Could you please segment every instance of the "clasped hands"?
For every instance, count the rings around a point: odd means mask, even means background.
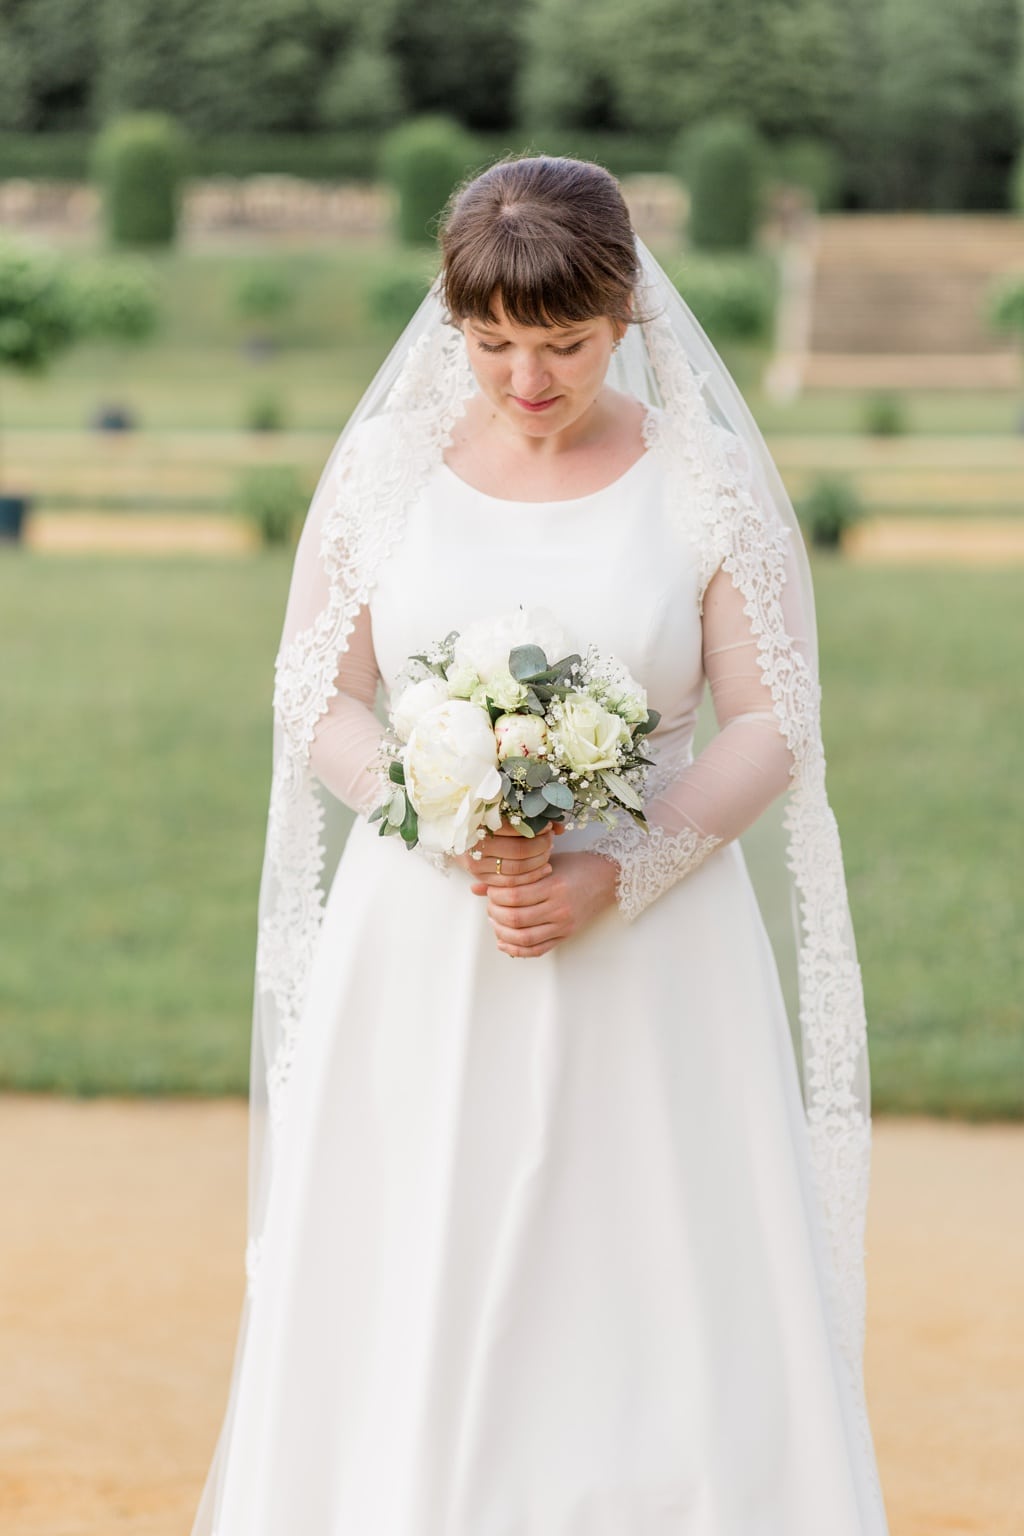
[[[539,957],[576,932],[615,901],[617,871],[615,864],[598,854],[572,851],[552,857],[554,837],[565,830],[559,825],[528,839],[514,827],[504,822],[496,833],[487,833],[475,846],[479,859],[468,853],[457,856],[454,861],[473,876],[472,894],[486,898],[488,913],[499,950],[513,957]]]

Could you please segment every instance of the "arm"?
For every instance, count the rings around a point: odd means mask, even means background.
[[[758,651],[742,595],[723,568],[708,583],[703,606],[703,656],[720,730],[703,751],[645,809],[650,831],[624,818],[585,851],[555,854],[551,873],[520,889],[475,886],[473,890],[488,897],[488,912],[499,948],[513,957],[539,957],[586,925],[615,901],[630,922],[668,888],[696,869],[715,848],[742,833],[789,784],[792,753],[780,731],[770,691],[762,681]]]
[[[671,885],[698,868],[715,848],[741,834],[788,786],[793,759],[776,715],[770,689],[763,683],[756,641],[744,609],[745,599],[726,570],[720,569],[708,584],[703,607],[703,661],[720,730],[708,745],[646,809],[650,832],[624,821],[602,837],[592,849],[618,864],[616,898],[624,916],[631,921]]]
[[[369,607],[365,606],[359,610],[346,652],[341,653],[336,679],[337,693],[329,699],[326,711],[319,717],[310,749],[310,762],[314,773],[332,794],[357,813],[368,814],[382,799],[382,789],[375,763],[383,728],[373,711],[379,672],[373,646]]]

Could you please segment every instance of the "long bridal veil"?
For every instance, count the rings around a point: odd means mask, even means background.
[[[680,527],[695,543],[703,587],[723,565],[744,597],[765,681],[794,760],[791,785],[776,818],[769,812],[742,841],[784,981],[790,976],[791,1025],[800,1070],[811,1160],[829,1247],[835,1329],[859,1403],[863,1401],[863,1237],[870,1149],[870,1109],[865,1016],[838,832],[826,791],[810,566],[791,503],[758,428],[728,371],[665,272],[638,240],[641,273],[634,322],[611,363],[609,383],[655,407],[662,449],[669,455]],[[461,331],[449,322],[436,284],[390,353],[334,446],[312,500],[296,554],[276,672],[272,780],[259,913],[250,1093],[249,1286],[221,1448],[228,1439],[252,1292],[258,1284],[262,1231],[278,1141],[288,1113],[290,1075],[300,1037],[307,981],[338,849],[331,832],[332,803],[309,768],[313,731],[335,690],[338,657],[420,490],[438,462],[474,387]],[[196,1536],[211,1532],[222,1465],[218,1449],[195,1527]]]

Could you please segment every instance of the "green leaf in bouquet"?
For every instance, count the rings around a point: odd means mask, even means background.
[[[524,824],[524,827],[529,827],[530,831],[528,835],[533,835],[548,830],[549,824],[548,818],[544,815],[532,817]]]
[[[403,789],[399,787],[392,794],[387,804],[386,814],[388,822],[391,826],[396,828],[400,827],[404,820],[406,815],[408,803],[406,795]]]
[[[549,763],[540,759],[529,759],[526,765],[525,774],[526,784],[531,788],[539,788],[548,783],[553,776],[553,771]]]
[[[627,781],[611,770],[602,770],[601,778],[605,788],[619,800],[624,807],[631,810],[642,811],[643,803],[637,793]]]
[[[404,767],[400,761],[393,761],[389,766],[388,773],[388,777],[391,782],[404,787],[405,781]]]
[[[418,815],[411,802],[407,800],[405,814],[399,829],[401,837],[407,844],[414,845],[418,839]]]
[[[518,775],[532,760],[528,757],[521,755],[510,755],[503,760],[503,767],[505,771],[514,776]]]
[[[509,653],[509,669],[513,678],[522,683],[532,679],[547,669],[548,665],[547,659],[542,649],[535,645],[528,644],[514,647]]]
[[[538,789],[528,791],[522,798],[522,807],[524,815],[530,818],[536,818],[542,816],[546,813],[549,803],[543,791]]]
[[[553,806],[565,811],[571,811],[574,803],[574,798],[571,790],[563,783],[556,781],[545,784],[540,793]]]
[[[533,827],[528,821],[522,820],[517,825],[517,833],[530,841],[536,835]]]
[[[376,822],[382,818],[384,814],[385,807],[382,805],[374,809],[367,818],[370,823]]]
[[[532,689],[527,695],[525,702],[526,709],[532,714],[543,716],[546,711],[546,706],[537,693]]]
[[[649,710],[645,721],[640,723],[635,729],[635,736],[640,737],[648,734],[653,731],[660,721],[661,717],[660,712],[653,710]]]
[[[508,773],[500,770],[501,792],[503,798],[507,799],[512,789],[512,781]]]

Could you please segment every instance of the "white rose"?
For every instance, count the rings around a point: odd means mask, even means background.
[[[487,713],[465,700],[449,700],[420,715],[403,752],[406,788],[419,819],[419,839],[425,848],[437,852],[463,853],[473,844],[482,825],[496,831],[500,823],[501,781],[497,766],[496,743]]]
[[[421,716],[427,711],[447,701],[449,695],[446,682],[435,674],[411,683],[402,690],[392,708],[391,719],[393,727],[400,740],[406,742]]]
[[[635,726],[646,720],[648,713],[646,690],[636,686],[635,691],[624,688],[612,688],[606,693],[604,703],[630,725]]]
[[[513,715],[505,714],[497,717],[493,728],[497,744],[497,754],[500,762],[510,756],[524,756],[537,757],[548,748],[548,731],[543,719],[535,715]]]
[[[577,771],[617,767],[620,744],[629,738],[629,730],[619,716],[604,709],[597,701],[585,694],[570,694],[563,703],[561,716],[552,733],[560,757]]]

